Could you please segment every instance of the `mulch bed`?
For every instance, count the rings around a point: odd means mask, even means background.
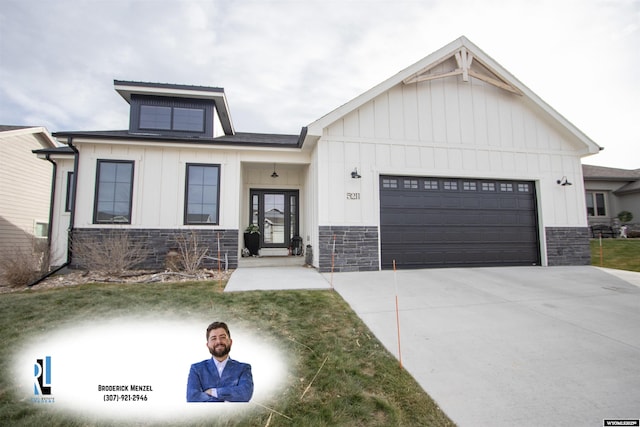
[[[50,277],[31,287],[24,286],[12,287],[5,283],[0,282],[0,293],[4,293],[28,290],[33,291],[62,287],[67,287],[90,283],[127,283],[134,284],[147,283],[180,282],[228,280],[234,270],[222,271],[202,269],[193,274],[188,274],[183,272],[165,271],[128,271],[117,275],[94,271],[68,270],[63,273],[54,274]]]

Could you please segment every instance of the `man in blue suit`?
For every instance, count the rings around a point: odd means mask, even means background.
[[[187,402],[247,402],[251,399],[254,387],[251,369],[251,365],[233,360],[229,357],[232,343],[228,326],[223,322],[215,322],[208,326],[206,334],[207,340],[207,347],[213,358],[191,365],[187,387]]]

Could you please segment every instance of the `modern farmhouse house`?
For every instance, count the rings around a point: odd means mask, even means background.
[[[114,131],[73,131],[54,134],[66,147],[38,152],[57,163],[52,246],[55,265],[78,262],[68,250],[69,236],[103,236],[108,229],[125,230],[154,249],[145,266],[160,268],[178,233],[189,231],[227,255],[230,269],[236,267],[244,247],[243,232],[250,223],[260,226],[261,253],[288,255],[293,241],[312,253],[312,264],[320,270],[357,271],[397,268],[521,265],[572,265],[589,263],[588,228],[580,158],[597,153],[601,148],[466,38],[461,37],[307,126],[297,136],[236,132],[223,88],[115,81],[115,89],[130,106],[130,129]]]

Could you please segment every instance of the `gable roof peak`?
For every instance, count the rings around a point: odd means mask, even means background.
[[[423,62],[428,62],[427,64],[402,80],[404,84],[409,84],[455,76],[461,76],[464,82],[469,82],[471,77],[478,79],[497,87],[519,95],[523,94],[520,89],[497,71],[495,65],[490,65],[489,57],[468,39],[464,36],[461,37],[409,68],[414,68]],[[444,70],[436,70],[440,64],[455,59],[455,66]],[[431,60],[432,56],[436,58]]]
[[[478,79],[507,91],[514,96],[518,95],[530,101],[545,114],[564,128],[586,147],[585,155],[596,154],[602,149],[581,131],[529,89],[493,59],[474,44],[466,36],[462,36],[415,63],[374,87],[315,121],[307,126],[307,138],[311,141],[322,136],[323,129],[370,101],[398,85],[414,84],[422,79],[429,80],[461,76],[463,80],[469,81],[471,77]],[[436,70],[437,65],[454,63],[458,66],[446,71],[442,71],[443,66]]]

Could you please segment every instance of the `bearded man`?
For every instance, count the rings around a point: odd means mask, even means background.
[[[233,360],[229,356],[232,342],[228,326],[223,322],[214,322],[208,326],[206,333],[207,340],[206,345],[212,357],[201,362],[191,365],[187,386],[187,402],[248,402],[252,397],[254,385],[250,365]]]

